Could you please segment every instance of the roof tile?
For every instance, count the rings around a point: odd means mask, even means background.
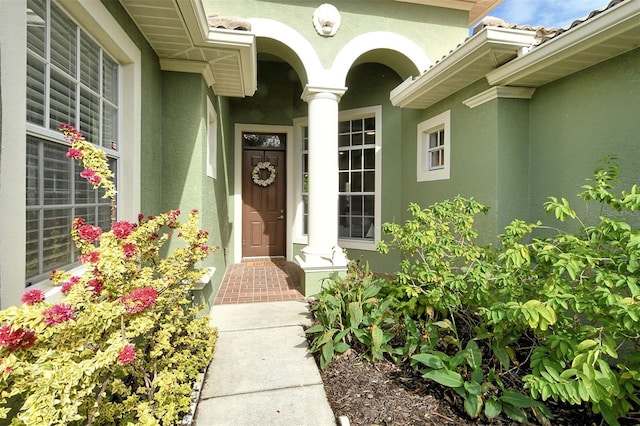
[[[246,31],[251,31],[251,23],[247,20],[241,18],[225,16],[215,15],[211,15],[207,17],[209,27],[214,28],[231,30]]]
[[[591,12],[585,17],[575,20],[568,26],[560,28],[546,28],[542,26],[520,25],[508,22],[498,17],[488,16],[484,18],[478,25],[473,28],[472,36],[476,34],[486,27],[498,27],[523,30],[536,31],[536,37],[537,43],[534,45],[539,45],[563,33],[567,32],[600,14],[612,8],[618,4],[626,0],[612,0],[605,6]]]

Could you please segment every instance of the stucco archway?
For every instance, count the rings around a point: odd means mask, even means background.
[[[284,23],[271,19],[251,18],[252,30],[256,36],[258,57],[263,67],[269,67],[266,63],[273,60],[287,63],[295,71],[301,84],[302,98],[307,105],[307,182],[307,218],[305,242],[299,241],[306,246],[294,257],[304,271],[301,281],[305,294],[312,294],[318,291],[322,276],[326,277],[327,273],[345,271],[348,260],[344,252],[338,244],[338,154],[338,133],[339,101],[348,89],[345,85],[350,71],[360,64],[377,63],[387,66],[403,79],[419,74],[431,66],[431,61],[418,45],[405,37],[394,33],[381,31],[365,33],[355,36],[334,53],[335,57],[321,57],[321,50],[316,39],[308,39],[301,33]],[[290,204],[287,210],[287,228],[291,231],[294,226],[289,217],[296,217],[297,205]],[[292,150],[287,151],[287,170],[291,169],[298,159],[292,156]],[[258,100],[252,105],[257,111],[270,101],[265,97],[264,101]],[[288,249],[294,245],[287,242],[287,258],[293,251]],[[288,191],[293,193],[294,183],[287,185]],[[236,201],[241,198],[240,191],[235,189]],[[240,246],[238,233],[236,233],[236,250]],[[242,223],[236,212],[235,223]],[[236,153],[241,152],[241,147],[236,145]],[[236,186],[241,177],[236,176]],[[236,159],[237,168],[240,162]],[[260,87],[256,95],[260,95]]]
[[[351,40],[341,49],[332,62],[330,70],[324,68],[312,44],[301,34],[286,24],[271,19],[253,18],[250,22],[259,44],[259,53],[267,53],[277,56],[292,66],[299,76],[303,87],[308,85],[316,87],[344,87],[348,72],[355,65],[362,62],[377,62],[388,66],[392,69],[403,79],[420,74],[431,66],[432,62],[420,47],[413,41],[401,35],[391,32],[382,31],[365,33],[355,37]]]
[[[291,65],[298,75],[303,87],[311,81],[319,80],[324,71],[319,58],[310,42],[306,39],[298,32],[289,26],[280,22],[274,20],[262,18],[254,18],[250,19],[252,31],[257,37],[259,48],[258,54],[269,54],[277,57]]]
[[[431,61],[421,48],[417,44],[403,36],[390,32],[370,32],[358,36],[354,38],[342,48],[334,60],[330,71],[331,79],[339,86],[345,84],[347,74],[352,67],[360,62],[377,62],[388,66],[396,72],[403,79],[420,74],[431,66]]]

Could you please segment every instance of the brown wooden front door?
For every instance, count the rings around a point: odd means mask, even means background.
[[[277,149],[260,149],[260,147],[249,147],[245,146],[243,150],[242,181],[243,213],[242,235],[243,245],[243,257],[270,256],[285,256],[286,226],[285,214],[286,206],[286,170],[285,151]]]

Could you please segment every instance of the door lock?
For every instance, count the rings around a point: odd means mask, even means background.
[[[275,218],[279,220],[284,220],[285,216],[284,215],[284,210],[281,210],[280,215],[277,217]]]

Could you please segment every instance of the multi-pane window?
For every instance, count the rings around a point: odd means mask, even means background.
[[[419,124],[417,131],[417,181],[430,181],[450,179],[450,162],[451,158],[450,139],[450,111],[446,111],[438,115]]]
[[[428,159],[428,166],[429,170],[434,170],[443,169],[445,162],[444,133],[444,128],[440,128],[428,134],[428,149],[427,153]]]
[[[376,150],[375,137],[376,132],[375,123],[375,117],[368,117],[339,122],[338,149],[339,171],[339,238],[374,240],[375,199],[376,183],[375,154]]]
[[[338,237],[344,244],[346,240],[366,242],[373,242],[375,237],[376,207],[376,192],[378,183],[376,165],[377,136],[376,131],[376,117],[375,112],[339,120],[338,128],[338,162],[339,184],[338,191],[339,195],[338,210]],[[308,234],[308,167],[309,163],[308,146],[308,127],[302,127],[302,152],[301,177],[303,216],[303,234]],[[343,116],[349,117],[349,110]]]
[[[100,146],[107,152],[112,170],[116,172],[118,156],[118,83],[119,65],[82,29],[77,25],[51,0],[29,0],[27,26],[27,154],[26,200],[27,204],[27,233],[26,276],[29,283],[45,277],[51,269],[75,263],[77,253],[70,237],[70,226],[74,217],[83,217],[88,222],[108,229],[111,214],[109,200],[102,198],[103,193],[93,190],[90,184],[80,177],[81,168],[66,156],[68,145],[57,130],[60,124],[70,124],[79,129],[88,141]]]
[[[303,234],[308,234],[308,219],[309,215],[308,210],[308,183],[309,171],[308,166],[309,166],[308,143],[308,127],[302,127],[302,177],[301,175],[302,180],[301,184],[302,190],[302,203],[303,207],[302,216],[302,222]]]

